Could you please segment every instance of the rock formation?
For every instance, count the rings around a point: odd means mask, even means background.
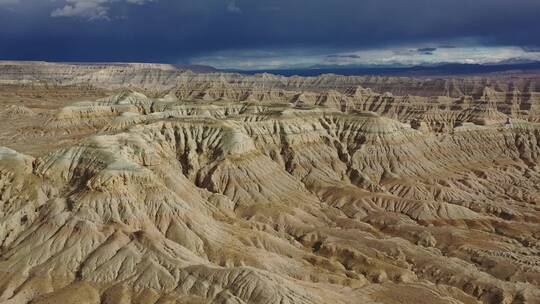
[[[456,79],[428,80],[329,76],[314,78],[287,78],[269,75],[197,74],[165,66],[78,66],[11,62],[0,66],[1,89],[0,156],[0,303],[540,303],[540,103],[533,79]],[[428,84],[441,82],[446,93],[437,87],[426,93]]]

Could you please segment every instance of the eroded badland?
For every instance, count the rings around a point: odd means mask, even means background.
[[[0,201],[0,303],[466,303],[540,303],[540,77],[535,74],[452,78],[345,77],[333,75],[308,78],[213,73],[198,74],[164,65],[82,65],[6,62],[0,64]]]

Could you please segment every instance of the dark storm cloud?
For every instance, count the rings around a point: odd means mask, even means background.
[[[159,0],[149,1],[127,0],[59,0],[53,1],[31,0],[0,0],[0,59],[27,59],[93,61],[134,61],[179,62],[214,52],[241,49],[285,49],[290,48],[312,50],[323,49],[336,53],[362,49],[392,47],[398,45],[441,45],[472,42],[484,45],[502,45],[527,46],[532,49],[540,47],[540,35],[535,34],[540,25],[540,1],[536,0],[282,0]]]
[[[418,53],[424,55],[433,55],[433,53],[438,49],[436,48],[431,47],[428,47],[424,48],[420,48],[415,51]]]
[[[540,53],[540,47],[536,47],[522,46],[522,48],[525,52],[532,53]]]
[[[328,58],[342,58],[357,59],[361,59],[361,57],[360,55],[352,54],[332,54],[325,56]]]

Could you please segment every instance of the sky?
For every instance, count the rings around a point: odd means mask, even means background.
[[[145,62],[210,65],[219,68],[256,70],[334,66],[403,66],[449,63],[468,63],[487,64],[522,61],[540,61],[540,0],[0,0],[0,60],[31,60],[93,62]]]

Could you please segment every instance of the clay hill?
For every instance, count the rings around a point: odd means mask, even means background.
[[[259,303],[263,304],[368,303],[456,304],[461,303],[540,304],[540,75],[509,76],[493,75],[460,78],[350,77],[327,75],[308,78],[195,72],[168,65],[128,64],[60,64],[28,62],[1,62],[0,71],[0,303],[109,303]]]

